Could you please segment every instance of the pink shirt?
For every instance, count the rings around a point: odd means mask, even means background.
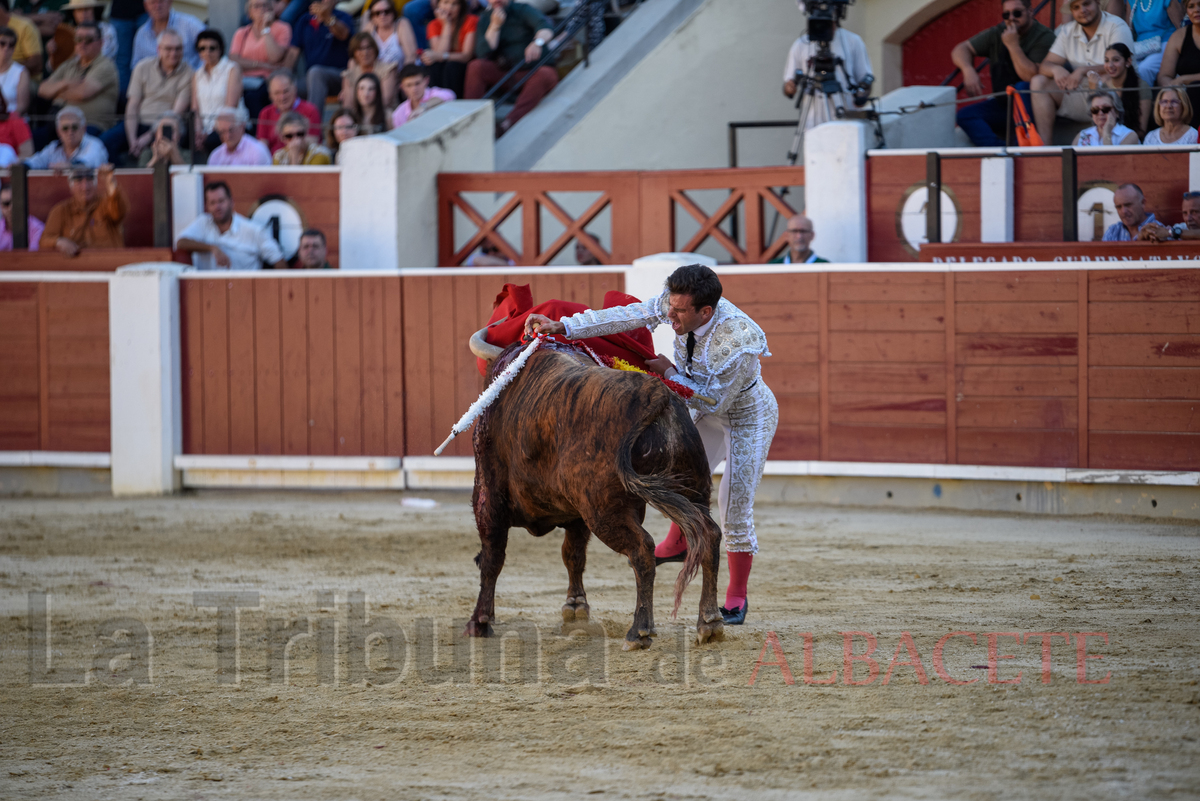
[[[251,25],[240,27],[235,33],[230,48],[230,54],[254,61],[270,62],[263,39],[258,37],[250,37]],[[290,24],[276,20],[270,24],[270,37],[285,50],[291,45],[292,31]],[[266,69],[244,69],[243,76],[267,78],[272,70]]]
[[[455,93],[447,89],[435,87],[428,87],[422,97],[421,102],[422,106],[431,99],[436,99],[444,101],[452,101],[456,99]],[[406,99],[395,110],[392,117],[393,127],[399,127],[408,121],[412,112],[411,103]]]
[[[244,134],[232,154],[224,144],[220,146],[211,153],[207,161],[208,165],[227,166],[268,166],[272,164],[271,155],[264,144],[248,134]]]
[[[39,251],[39,244],[44,228],[44,224],[31,214],[28,218],[28,224],[29,251]],[[13,233],[7,229],[6,221],[0,215],[0,251],[13,251]]]

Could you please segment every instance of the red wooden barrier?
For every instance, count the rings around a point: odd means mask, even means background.
[[[32,450],[108,452],[110,439],[108,282],[46,282],[28,283],[0,282],[0,376],[0,450]]]
[[[1200,241],[1189,241],[1156,243],[1142,242],[1086,242],[1066,243],[1060,242],[968,243],[924,244],[919,257],[921,262],[948,263],[1063,262],[1163,260],[1168,261],[1200,259]]]
[[[29,251],[21,250],[5,252],[0,265],[0,271],[33,271],[110,272],[127,265],[148,262],[170,262],[173,257],[172,250],[165,248],[134,248],[112,249],[84,249],[77,257],[68,257],[55,250],[41,251]]]

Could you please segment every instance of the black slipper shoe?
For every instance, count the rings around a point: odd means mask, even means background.
[[[743,625],[748,609],[748,599],[741,607],[733,610],[729,610],[721,606],[719,611],[722,615],[724,624],[729,625]]]
[[[655,561],[657,567],[665,563],[676,562],[684,562],[687,557],[687,549],[677,554],[663,557],[655,556]]]

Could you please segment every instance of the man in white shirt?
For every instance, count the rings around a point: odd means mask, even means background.
[[[206,185],[204,192],[205,212],[180,233],[175,249],[192,253],[193,265],[198,269],[259,270],[264,260],[275,269],[286,269],[282,251],[270,234],[247,218],[234,212],[230,189],[224,181],[216,181]]]
[[[864,41],[858,35],[843,29],[834,22],[834,38],[830,44],[830,51],[833,56],[842,60],[842,68],[836,69],[834,74],[841,86],[842,92],[831,96],[835,105],[844,108],[853,108],[853,94],[866,97],[874,77]],[[818,53],[819,43],[810,41],[807,33],[795,41],[790,49],[785,63],[783,93],[789,98],[794,97],[798,88],[795,72],[799,71],[810,78],[811,60]],[[816,98],[822,102],[817,103],[806,121],[806,129],[830,120],[829,112],[823,96],[819,92]],[[847,83],[863,88],[856,92]]]
[[[1070,9],[1073,19],[1059,27],[1053,46],[1031,82],[1033,114],[1037,130],[1045,144],[1051,144],[1055,117],[1061,116],[1081,122],[1091,122],[1086,79],[1088,71],[1104,74],[1105,51],[1114,43],[1121,42],[1132,50],[1134,43],[1132,33],[1124,20],[1101,10],[1099,0],[1071,0]]]

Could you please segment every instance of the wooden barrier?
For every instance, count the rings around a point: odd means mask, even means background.
[[[1139,242],[1074,242],[964,243],[926,244],[921,247],[920,261],[938,263],[1073,262],[1168,261],[1188,261],[1200,259],[1200,241],[1188,241],[1159,243]]]
[[[627,264],[637,257],[658,252],[694,252],[711,238],[729,253],[733,263],[765,263],[786,247],[785,225],[776,225],[773,239],[766,220],[773,209],[785,218],[795,213],[793,206],[775,194],[779,187],[803,186],[803,167],[761,168],[642,172],[623,171],[576,173],[553,172],[442,174],[438,177],[439,213],[439,265],[458,266],[486,239],[518,265],[545,266],[575,239],[583,243],[602,264]],[[549,193],[590,192],[600,194],[579,217],[572,218]],[[490,217],[476,209],[464,195],[473,192],[513,193]],[[612,245],[608,251],[585,229],[606,207],[611,209]],[[703,210],[689,193],[704,190],[727,190],[728,196],[712,214]],[[543,209],[557,219],[566,230],[552,242],[543,246],[541,223]],[[508,242],[498,228],[519,209],[521,213],[521,246]],[[682,241],[676,225],[677,209],[689,215],[700,228],[688,241]],[[456,251],[455,212],[463,214],[476,229]]]
[[[781,418],[770,459],[939,463],[1172,470],[1200,470],[1200,270],[1054,270],[950,272],[775,272],[722,275],[727,297],[764,326],[774,355],[763,363],[764,379],[780,400]],[[483,388],[466,340],[484,322],[503,283],[530,283],[536,303],[556,297],[597,306],[607,290],[624,288],[624,273],[567,272],[530,275],[495,273],[280,278],[187,276],[182,283],[186,454],[428,455]],[[460,437],[447,455],[470,455],[470,438]]]
[[[107,281],[88,282],[0,282],[0,376],[0,450],[20,450],[108,452],[110,437],[108,289]]]
[[[135,248],[113,249],[96,248],[82,250],[77,257],[69,257],[54,250],[44,251],[16,251],[6,252],[0,264],[0,272],[28,271],[112,272],[126,265],[149,262],[168,262],[173,260],[172,250],[165,248]]]

